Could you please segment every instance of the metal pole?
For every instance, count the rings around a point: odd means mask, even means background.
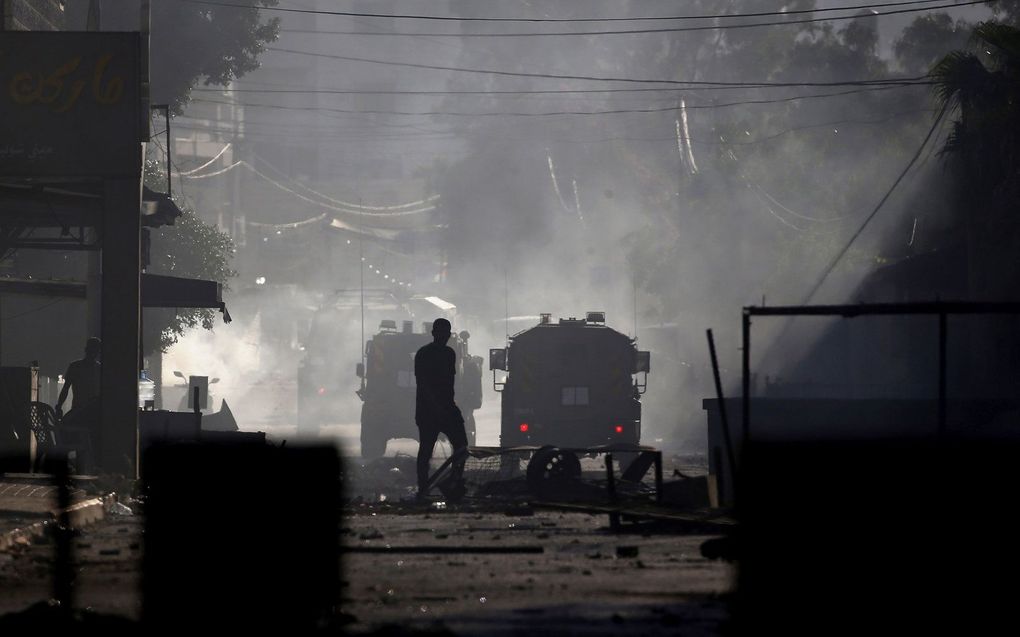
[[[663,500],[663,480],[662,457],[662,452],[658,450],[655,454],[654,464],[656,492],[656,503],[661,504]]]
[[[615,484],[614,465],[612,453],[605,453],[605,460],[607,475],[607,487],[612,505],[615,506],[617,500],[616,495]],[[618,511],[613,510],[609,514],[610,529],[614,532],[618,531],[620,527],[620,516]]]
[[[744,308],[742,319],[742,393],[743,391],[742,418],[743,442],[745,445],[749,438],[750,420],[750,327],[751,324],[749,308]]]
[[[359,233],[360,281],[360,322],[361,332],[360,343],[362,367],[364,371],[361,381],[361,388],[365,389],[365,378],[367,377],[365,331],[365,304],[364,281],[364,270],[365,260],[363,248],[363,235]]]
[[[946,376],[947,340],[947,315],[943,312],[938,315],[939,320],[938,389],[938,429],[939,435],[944,435],[947,431],[947,380]]]
[[[605,453],[605,462],[607,477],[607,488],[611,501],[615,502],[616,500],[614,465],[612,453]]]
[[[171,174],[172,158],[172,148],[173,140],[171,134],[169,104],[162,105],[165,115],[166,140],[167,146],[166,150],[167,156],[166,174],[167,176],[167,193],[168,197],[172,197],[172,178]]]
[[[201,437],[201,421],[200,398],[200,387],[196,386],[193,389],[192,403],[195,423],[196,441],[198,441]]]
[[[707,329],[706,334],[708,342],[720,414],[725,449],[727,454],[726,458],[731,472],[736,473],[735,455],[731,438],[726,411],[724,394],[722,387],[713,333],[711,329]]]

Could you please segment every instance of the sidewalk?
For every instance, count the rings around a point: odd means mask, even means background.
[[[0,551],[5,551],[16,545],[31,542],[32,538],[42,535],[48,526],[57,521],[63,512],[57,506],[57,490],[48,477],[40,474],[5,474],[0,480]],[[71,506],[66,510],[72,528],[80,528],[102,519],[116,500],[115,494],[99,497],[89,494],[85,489],[74,487],[71,493]]]

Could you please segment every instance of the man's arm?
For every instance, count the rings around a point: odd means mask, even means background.
[[[66,400],[71,384],[71,376],[72,368],[69,366],[64,375],[64,384],[59,395],[58,400],[55,406],[55,410],[60,414],[62,414],[63,405]]]

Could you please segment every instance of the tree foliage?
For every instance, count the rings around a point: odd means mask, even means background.
[[[216,281],[228,289],[228,280],[237,275],[230,267],[230,261],[234,253],[234,246],[230,237],[215,226],[205,222],[181,200],[176,201],[183,213],[172,226],[164,226],[150,231],[150,264],[146,272],[185,278]],[[182,308],[172,309],[154,308],[145,310],[143,328],[143,346],[147,355],[157,351],[165,352],[189,329],[200,326],[205,329],[213,329],[219,312],[205,308]],[[146,178],[154,185],[159,183],[158,165],[150,163]]]
[[[258,58],[267,43],[277,40],[279,18],[264,19],[258,8],[276,6],[278,0],[240,0],[229,4],[242,4],[246,7],[164,1],[151,3],[150,77],[152,103],[168,103],[178,114],[190,98],[191,89],[200,82],[210,85],[225,85],[258,67]],[[195,210],[188,207],[184,199],[177,197],[176,202],[184,214],[172,225],[153,230],[151,234],[151,261],[148,271],[152,273],[215,281],[225,286],[236,273],[228,267],[235,251],[230,237],[215,226],[203,221]],[[143,328],[143,344],[148,353],[168,350],[188,329],[199,327],[212,330],[218,314],[210,309],[180,308],[176,310],[156,309],[146,310]],[[166,191],[165,170],[158,162],[146,162],[146,183],[155,190]]]
[[[974,28],[972,47],[947,54],[932,70],[938,99],[957,117],[944,148],[950,166],[962,185],[959,208],[967,213],[959,215],[958,222],[967,241],[969,283],[972,294],[984,296],[1013,296],[1020,281],[1020,261],[1016,249],[1020,236],[1020,221],[1016,213],[1016,201],[1020,193],[1020,49],[1020,29],[1001,22],[985,22]]]
[[[251,8],[161,0],[151,3],[151,93],[153,103],[168,103],[178,112],[189,99],[192,87],[201,81],[208,85],[225,85],[259,67],[258,57],[265,49],[265,45],[278,39],[279,18],[264,20],[258,8],[277,6],[277,0],[238,0],[229,4],[243,4]]]

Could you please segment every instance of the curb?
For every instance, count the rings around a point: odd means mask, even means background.
[[[74,503],[66,511],[69,519],[71,528],[75,529],[84,527],[103,519],[106,515],[107,511],[116,501],[116,494],[111,494],[101,498],[91,498]],[[40,520],[0,533],[0,552],[5,552],[17,546],[23,546],[29,544],[36,538],[43,536],[49,526],[56,523],[56,518],[60,516],[60,511],[54,511],[45,519]]]

